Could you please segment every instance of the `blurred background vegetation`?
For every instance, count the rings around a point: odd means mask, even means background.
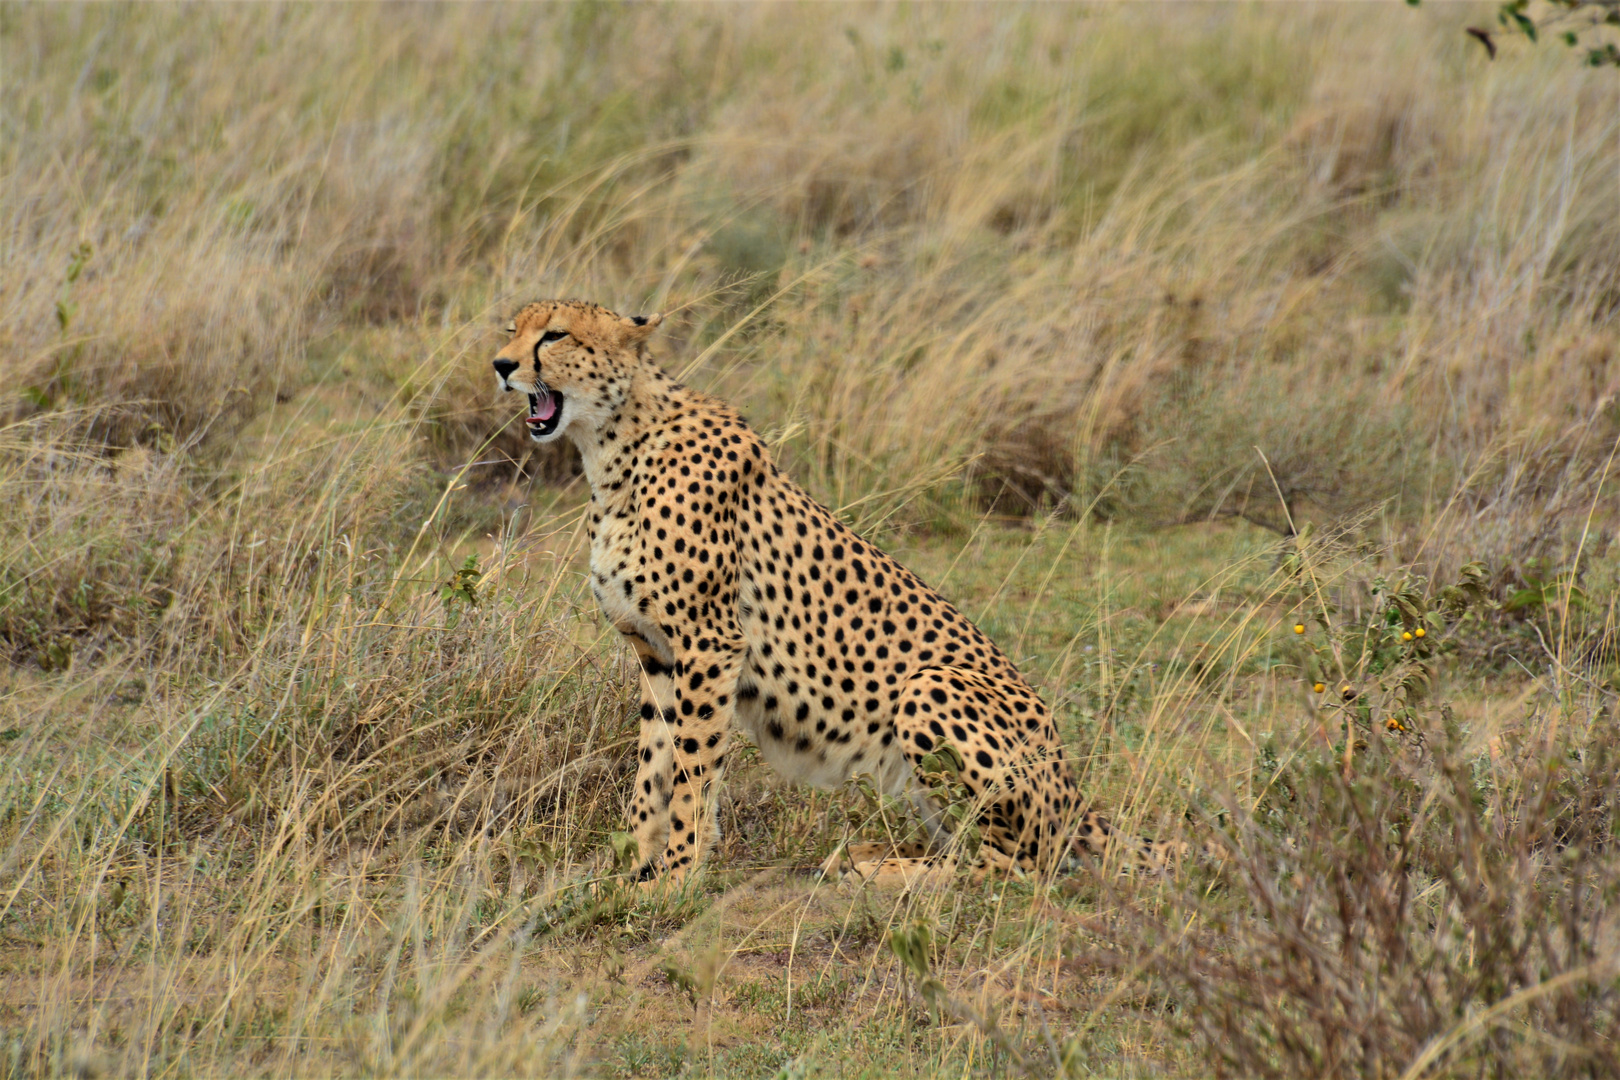
[[[602,876],[633,742],[632,679],[579,583],[578,471],[569,448],[532,448],[488,373],[499,326],[527,299],[579,295],[627,312],[670,311],[655,351],[689,382],[734,399],[812,494],[901,553],[1012,649],[1067,722],[1090,791],[1148,831],[1227,827],[1243,857],[1242,898],[1291,880],[1253,828],[1288,834],[1301,863],[1378,842],[1345,778],[1357,748],[1416,729],[1443,746],[1378,770],[1391,806],[1451,808],[1424,896],[1454,895],[1436,867],[1513,865],[1527,897],[1544,881],[1533,823],[1599,838],[1613,821],[1581,816],[1602,779],[1589,744],[1614,726],[1620,393],[1620,84],[1566,52],[1499,32],[1494,62],[1463,28],[1494,19],[1493,6],[620,6],[0,6],[0,652],[0,744],[10,767],[0,795],[0,1070],[117,1072],[768,1071],[782,1062],[744,1031],[718,1059],[669,1001],[623,1005],[624,1029],[591,1027],[660,934],[731,898],[593,908],[577,892]],[[1199,1069],[1169,1002],[1219,999],[1315,923],[1322,896],[1301,889],[1225,975],[1180,951],[1121,961],[988,907],[924,912],[969,944],[935,958],[981,1005],[932,1014],[879,959],[892,912],[836,910],[803,992],[792,969],[739,984],[735,1010],[811,1009],[795,1044],[836,1072],[1035,1067],[983,1009],[1052,1019],[1048,1070]],[[1615,977],[1550,944],[1537,976],[1516,941],[1459,972],[1381,1057],[1323,1048],[1337,1012],[1269,1016],[1279,982],[1223,1027],[1194,1025],[1243,1072],[1397,1074],[1460,1022],[1476,1025],[1434,1068],[1613,1068],[1614,1045],[1586,1046],[1614,1013]],[[727,817],[734,866],[808,864],[859,800],[787,794],[744,764]],[[1596,840],[1554,891],[1575,905],[1535,917],[1612,943],[1614,868]],[[1554,1041],[1503,1036],[1479,1011],[1573,970],[1528,1024]],[[1306,745],[1344,768],[1290,780],[1294,812],[1265,801]],[[1059,981],[1006,995],[980,968],[1016,961]],[[1400,986],[1416,956],[1402,938],[1358,986]],[[1110,906],[1094,888],[1061,897],[1071,920]],[[1420,624],[1446,645],[1431,656],[1399,639]],[[1465,902],[1464,935],[1507,917]],[[1339,822],[1304,839],[1300,806]],[[1365,911],[1406,913],[1377,885]],[[1551,775],[1548,754],[1591,783]]]

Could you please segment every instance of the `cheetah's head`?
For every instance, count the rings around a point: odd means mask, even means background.
[[[598,429],[627,397],[636,370],[649,362],[641,346],[662,320],[662,315],[624,317],[597,305],[575,301],[545,301],[527,304],[506,328],[512,339],[497,353],[493,363],[502,390],[527,393],[530,409],[524,421],[531,439],[543,443],[553,441],[571,427],[576,435]]]

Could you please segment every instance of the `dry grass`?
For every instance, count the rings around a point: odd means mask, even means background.
[[[0,520],[0,1075],[900,1074],[1243,1075],[1615,1075],[1615,967],[1616,452],[1620,431],[1620,96],[1613,79],[1518,42],[1488,66],[1460,33],[1469,8],[616,7],[1,7]],[[1091,875],[906,896],[839,897],[799,874],[845,836],[912,827],[860,792],[794,792],[742,755],[713,872],[679,897],[624,892],[612,852],[634,736],[628,667],[581,585],[580,482],[566,453],[532,453],[487,377],[495,326],[523,299],[558,293],[673,314],[660,346],[669,366],[739,402],[802,483],[920,569],[1013,651],[1061,715],[1089,792],[1134,830],[1224,843],[1231,861],[1164,883]]]

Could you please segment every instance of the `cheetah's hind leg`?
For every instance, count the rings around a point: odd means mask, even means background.
[[[822,868],[822,876],[838,881],[840,891],[849,891],[864,886],[909,888],[917,886],[935,886],[949,883],[957,871],[957,858],[953,855],[930,854],[928,846],[922,843],[877,843],[846,844],[827,859]]]
[[[926,844],[919,843],[858,842],[840,845],[823,863],[819,870],[820,876],[831,880],[838,880],[848,873],[857,872],[859,867],[867,867],[887,859],[927,859],[930,850]]]
[[[944,771],[960,805],[970,810],[981,841],[973,858],[975,877],[1049,870],[1061,860],[1066,844],[1064,835],[1082,801],[1050,714],[1034,691],[1021,682],[952,667],[918,669],[901,688],[895,719],[898,742],[920,785],[937,782]]]

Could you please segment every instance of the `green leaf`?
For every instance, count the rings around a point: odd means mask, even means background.
[[[609,838],[609,842],[614,854],[616,866],[621,870],[632,868],[639,856],[639,845],[633,833],[623,832],[611,832]]]
[[[93,253],[91,245],[87,242],[81,242],[76,248],[70,259],[69,265],[65,275],[65,283],[71,285],[77,281],[90,258]]]
[[[478,606],[479,598],[476,586],[484,573],[477,568],[477,554],[469,554],[460,568],[455,571],[453,576],[441,592],[441,600],[448,605],[455,600],[460,600],[474,607]]]
[[[1524,608],[1543,605],[1545,601],[1543,590],[1539,588],[1517,590],[1503,605],[1503,611],[1508,612],[1516,611]]]
[[[915,920],[909,926],[896,929],[890,935],[889,943],[891,951],[903,965],[921,979],[929,974],[930,962],[929,950],[932,938],[931,927],[926,921]]]

